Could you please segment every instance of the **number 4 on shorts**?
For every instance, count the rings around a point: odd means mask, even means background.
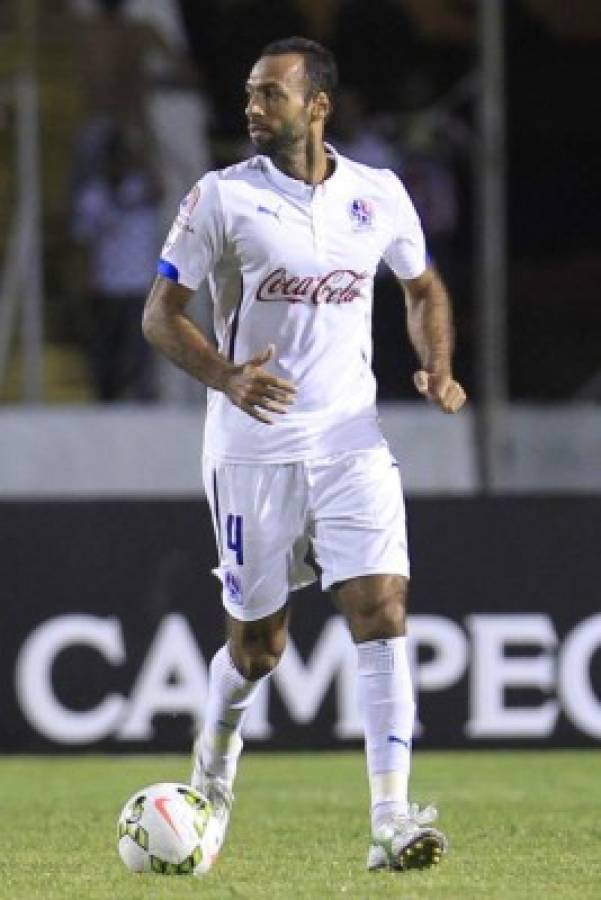
[[[242,516],[238,515],[228,514],[226,522],[226,526],[227,548],[236,552],[236,561],[238,565],[243,565],[243,523]]]

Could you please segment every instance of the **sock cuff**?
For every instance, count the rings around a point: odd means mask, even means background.
[[[371,675],[383,673],[391,673],[399,668],[399,658],[406,658],[406,636],[400,636],[395,638],[383,639],[378,639],[357,644],[358,660],[358,669],[359,675]]]
[[[245,691],[251,689],[255,682],[250,681],[241,674],[233,662],[228,644],[226,642],[215,654],[210,664],[210,668],[221,677],[225,677],[229,685],[233,688],[240,691]]]

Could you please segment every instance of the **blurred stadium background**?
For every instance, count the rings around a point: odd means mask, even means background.
[[[453,292],[458,330],[457,371],[473,402],[454,420],[433,412],[411,393],[412,367],[396,288],[384,271],[378,279],[374,332],[383,424],[404,471],[413,548],[412,644],[419,701],[419,746],[427,748],[595,747],[601,736],[601,625],[597,568],[601,518],[600,134],[594,99],[600,73],[601,7],[586,0],[329,0],[131,0],[122,4],[87,0],[6,0],[0,7],[0,568],[2,623],[0,752],[186,750],[206,691],[207,663],[223,637],[217,584],[209,574],[215,552],[198,469],[205,394],[174,369],[146,356],[138,340],[139,303],[153,275],[151,263],[182,195],[201,173],[249,153],[243,129],[241,83],[264,42],[289,33],[303,33],[329,43],[338,55],[344,85],[330,140],[352,157],[393,168],[405,179],[423,218],[432,254]],[[247,737],[255,747],[357,747],[360,731],[355,699],[353,652],[342,623],[324,599],[311,589],[295,601],[291,647],[248,722]],[[207,301],[200,291],[194,314],[208,327]],[[125,258],[116,265],[111,227],[116,226]]]

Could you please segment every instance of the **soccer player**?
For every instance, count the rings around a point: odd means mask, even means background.
[[[248,130],[258,156],[202,178],[186,197],[164,245],[156,279],[147,301],[143,327],[147,340],[209,389],[204,449],[204,481],[213,516],[229,639],[211,661],[208,697],[202,731],[196,743],[192,785],[214,800],[222,844],[231,808],[244,713],[279,660],[286,644],[289,593],[313,581],[319,568],[323,590],[330,590],[357,646],[359,695],[363,713],[371,805],[371,840],[367,863],[369,869],[427,867],[437,862],[448,847],[444,834],[431,826],[437,811],[408,803],[408,781],[415,708],[406,648],[405,619],[409,571],[404,506],[398,468],[380,431],[375,404],[376,386],[371,367],[372,284],[382,257],[397,275],[405,294],[409,335],[422,364],[414,379],[417,390],[447,413],[455,413],[465,401],[465,393],[451,373],[452,328],[449,298],[438,274],[428,265],[421,225],[407,193],[392,171],[373,169],[346,159],[324,141],[324,128],[332,110],[337,77],[336,63],[328,49],[301,37],[269,43],[252,69],[246,85]],[[216,348],[186,314],[186,305],[204,278],[208,280],[214,303]]]

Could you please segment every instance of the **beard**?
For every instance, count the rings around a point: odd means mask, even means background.
[[[277,137],[272,132],[264,131],[258,131],[260,132],[250,133],[250,138],[251,142],[258,152],[269,157],[277,153],[279,148],[280,143]]]
[[[297,132],[290,126],[284,126],[277,132],[270,129],[257,128],[254,134],[252,128],[249,128],[249,134],[251,142],[260,153],[271,158],[290,155],[294,149],[303,140],[305,136]]]

